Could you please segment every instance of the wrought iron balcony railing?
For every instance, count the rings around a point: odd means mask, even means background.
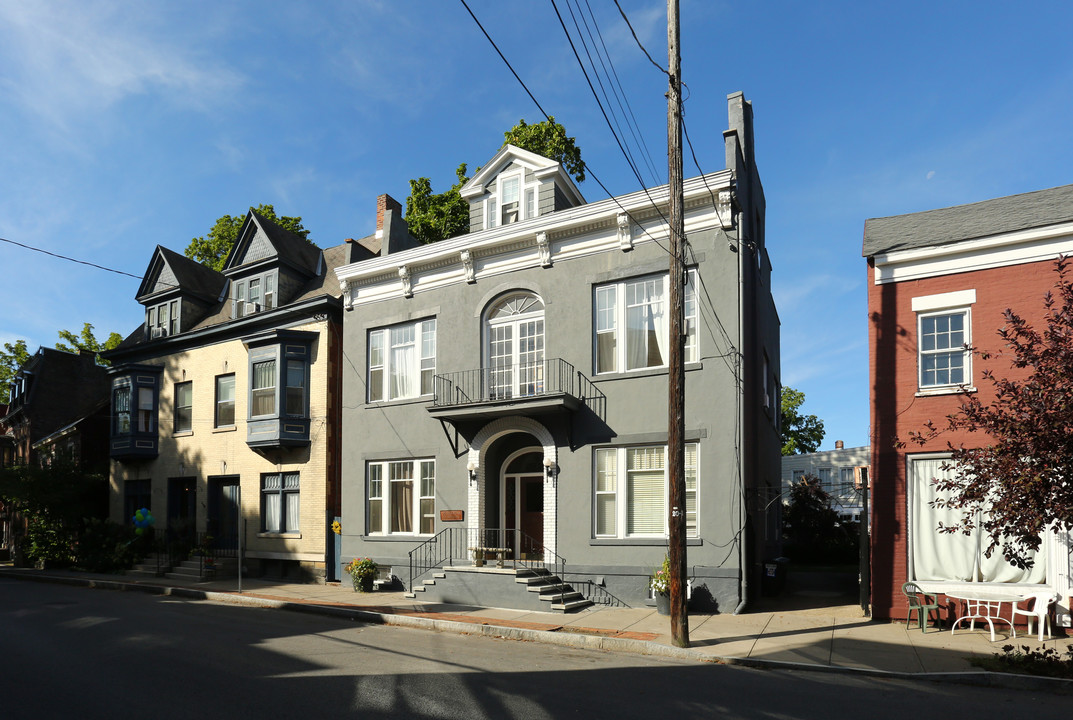
[[[503,364],[435,376],[434,406],[443,407],[503,401],[514,401],[551,395],[566,395],[577,398],[583,397],[579,390],[586,382],[571,364],[558,358],[527,363]]]

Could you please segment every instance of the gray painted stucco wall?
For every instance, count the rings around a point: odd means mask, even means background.
[[[589,410],[538,418],[556,439],[560,471],[555,489],[556,547],[568,564],[568,575],[578,580],[602,578],[605,588],[627,605],[644,604],[648,576],[665,556],[666,539],[594,539],[593,502],[594,448],[667,442],[667,370],[663,369],[595,376],[593,354],[593,287],[605,282],[667,272],[668,255],[654,243],[641,243],[631,252],[616,250],[449,287],[356,307],[345,315],[343,403],[342,560],[365,555],[393,566],[395,575],[406,577],[407,553],[425,538],[366,536],[365,467],[369,460],[435,458],[437,531],[446,526],[438,520],[439,511],[468,509],[467,439],[451,426],[428,417],[432,398],[370,404],[365,390],[368,330],[433,317],[437,320],[436,373],[452,373],[482,366],[482,312],[498,297],[511,290],[528,289],[545,302],[545,358],[563,358],[586,376],[607,396],[603,418]],[[690,570],[723,611],[733,610],[738,594],[738,554],[734,549],[740,531],[741,485],[738,461],[742,402],[734,378],[734,353],[727,343],[738,339],[738,260],[723,232],[712,230],[690,236],[700,280],[699,361],[686,366],[686,440],[699,442],[698,538],[689,540],[688,559]],[[772,481],[778,482],[777,451]],[[460,525],[477,523],[469,514]]]

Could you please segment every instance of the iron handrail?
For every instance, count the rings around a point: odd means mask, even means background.
[[[434,406],[449,406],[531,398],[562,394],[578,397],[574,366],[560,358],[554,358],[525,363],[501,364],[434,376]]]

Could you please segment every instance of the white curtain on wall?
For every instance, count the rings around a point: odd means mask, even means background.
[[[1002,556],[1000,549],[996,549],[989,559],[983,555],[989,542],[989,536],[979,527],[969,536],[959,533],[942,533],[938,531],[939,524],[950,525],[959,522],[961,514],[959,510],[932,507],[929,503],[941,496],[935,489],[931,479],[952,476],[952,471],[941,470],[945,458],[908,460],[908,473],[910,542],[913,579],[920,581],[950,581],[1004,583],[1045,583],[1047,578],[1046,555],[1043,549],[1035,555],[1035,563],[1031,569],[1021,570],[1008,563]]]

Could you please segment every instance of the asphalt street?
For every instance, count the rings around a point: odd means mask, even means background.
[[[705,663],[684,663],[646,657],[358,623],[328,617],[132,593],[0,580],[0,717],[5,718],[223,718],[265,717],[458,718],[647,718],[669,716],[735,718],[826,718],[865,713],[871,718],[1056,718],[1067,715],[1068,697],[1043,693],[848,676],[836,673],[767,671]]]

